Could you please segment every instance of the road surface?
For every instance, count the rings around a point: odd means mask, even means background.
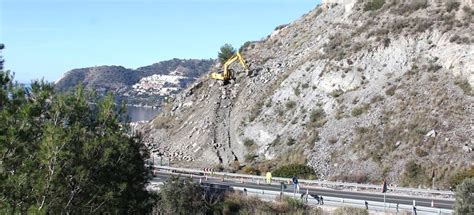
[[[302,193],[308,190],[309,194],[317,195],[325,197],[332,197],[349,199],[370,201],[379,202],[384,202],[384,194],[378,193],[357,192],[351,191],[347,191],[323,188],[305,187],[301,187],[300,192]],[[447,199],[439,199],[437,198],[433,199],[426,197],[407,196],[386,194],[385,198],[385,202],[390,203],[408,205],[412,205],[414,199],[417,206],[431,207],[432,200],[436,208],[447,209],[453,210],[454,201]],[[251,183],[247,182],[244,184],[234,181],[229,180],[225,181],[221,181],[220,179],[212,178],[208,178],[207,182],[202,179],[205,183],[225,186],[246,187],[244,188],[258,189],[272,191],[281,191],[280,185],[272,184],[274,185]],[[161,172],[157,172],[156,175],[152,180],[152,182],[162,182],[170,177],[170,173]],[[293,185],[288,185],[284,192],[293,192]],[[194,180],[199,181],[199,177],[193,177]]]

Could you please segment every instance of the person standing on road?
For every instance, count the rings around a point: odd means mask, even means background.
[[[272,180],[272,176],[271,172],[267,172],[266,175],[266,182],[267,184],[271,184]]]
[[[299,190],[299,184],[298,180],[296,176],[293,176],[292,181],[295,187],[295,191],[298,192],[299,192],[300,188]]]
[[[320,204],[323,205],[324,203],[323,196],[320,196]]]

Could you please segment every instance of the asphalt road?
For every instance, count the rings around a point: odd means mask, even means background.
[[[301,187],[300,192],[304,193],[308,188],[309,194],[314,194],[325,197],[329,196],[330,197],[342,198],[360,200],[380,202],[384,203],[384,195],[380,193],[373,193],[359,192],[336,190],[324,188],[312,188]],[[439,199],[433,199],[425,197],[407,196],[385,194],[385,202],[389,203],[409,205],[413,205],[413,200],[415,200],[417,206],[431,207],[431,202],[433,201],[436,208],[449,209],[453,209],[454,202],[453,200]],[[201,181],[209,184],[213,184],[225,186],[229,186],[244,187],[254,189],[259,189],[271,191],[281,191],[280,185],[273,185],[250,183],[246,182],[245,184],[233,181],[226,181],[222,182],[220,179],[210,178],[206,181]],[[157,172],[157,176],[151,180],[154,182],[161,182],[170,177],[170,173]],[[293,192],[293,185],[288,185],[284,192]],[[195,177],[194,180],[199,181],[199,178]]]

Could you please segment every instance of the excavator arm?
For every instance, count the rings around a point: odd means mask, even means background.
[[[217,72],[211,73],[211,78],[218,80],[228,81],[229,80],[233,78],[233,75],[230,69],[229,68],[231,64],[238,60],[239,60],[240,64],[241,64],[247,72],[249,69],[244,59],[238,51],[236,54],[235,54],[224,63],[223,68],[223,72],[221,73],[215,73]]]

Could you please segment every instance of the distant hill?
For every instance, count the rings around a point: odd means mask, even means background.
[[[130,69],[119,66],[100,66],[76,69],[66,72],[55,84],[55,88],[60,91],[67,91],[72,89],[81,83],[85,88],[96,90],[99,94],[103,95],[110,91],[114,94],[119,101],[125,101],[129,104],[135,105],[160,106],[161,102],[165,97],[174,95],[182,89],[208,71],[215,62],[214,60],[199,60],[193,59],[189,60],[179,59],[172,59],[136,69]]]

